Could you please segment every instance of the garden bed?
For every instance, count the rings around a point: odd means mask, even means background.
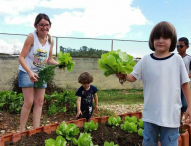
[[[94,145],[96,144],[100,146],[104,146],[103,145],[105,141],[111,142],[112,141],[120,146],[141,146],[142,144],[142,139],[144,138],[140,137],[137,133],[134,133],[130,134],[125,132],[118,126],[114,128],[113,128],[105,123],[106,124],[100,124],[97,130],[91,132],[92,140]],[[22,137],[19,141],[15,143],[11,142],[10,141],[5,143],[5,146],[22,146],[20,145],[29,146],[33,146],[31,145],[40,146],[44,146],[45,144],[45,140],[51,138],[56,139],[57,135],[55,131],[54,131],[50,133],[52,134],[48,134],[44,132],[38,133],[29,137],[29,136]],[[80,128],[80,132],[82,132],[85,130],[82,128]],[[68,146],[71,146],[70,142],[68,142]]]

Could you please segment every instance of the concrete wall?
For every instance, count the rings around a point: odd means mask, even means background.
[[[121,85],[119,82],[118,78],[114,75],[107,77],[104,76],[103,73],[98,67],[97,60],[100,58],[72,58],[75,63],[74,69],[72,72],[56,69],[55,73],[56,73],[54,80],[55,84],[60,87],[66,87],[77,88],[81,86],[78,82],[78,77],[82,72],[86,71],[92,74],[94,78],[94,80],[92,84],[99,88],[100,89],[104,90],[105,89],[142,89],[142,82],[137,81],[133,83],[130,83],[126,82],[125,84]],[[9,90],[11,89],[10,80],[15,74],[18,70],[19,63],[18,61],[18,57],[2,56],[0,56],[0,91],[5,90]]]

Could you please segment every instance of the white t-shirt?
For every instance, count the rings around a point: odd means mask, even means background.
[[[34,45],[30,48],[29,52],[25,58],[25,60],[30,70],[32,70],[32,71],[37,73],[38,71],[44,67],[47,62],[49,55],[50,48],[51,44],[48,41],[48,37],[47,35],[47,40],[44,46],[42,46],[42,45],[39,41],[38,37],[36,33],[36,31],[35,31],[32,33],[34,37]],[[22,66],[20,64],[19,66],[19,70],[26,72]]]
[[[180,110],[182,105],[181,100],[181,90],[180,86],[185,83],[189,81],[188,75],[183,61],[180,55],[176,54],[172,54],[165,58],[156,58],[152,54],[144,57],[138,62],[134,68],[133,72],[131,73],[136,79],[144,81],[143,82],[144,98],[143,121],[152,123],[160,126],[167,127],[172,127],[176,128],[180,126]]]
[[[182,58],[183,60],[187,71],[188,73],[189,74],[190,74],[191,66],[191,56],[187,54],[183,57]]]

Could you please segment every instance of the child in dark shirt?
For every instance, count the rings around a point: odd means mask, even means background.
[[[76,93],[77,99],[77,113],[76,117],[79,119],[80,118],[86,118],[87,122],[91,117],[93,112],[93,97],[94,99],[96,104],[95,107],[96,112],[98,109],[98,99],[96,91],[97,93],[97,88],[94,86],[89,84],[93,82],[93,77],[88,72],[84,72],[79,76],[78,81],[82,85],[78,90]]]

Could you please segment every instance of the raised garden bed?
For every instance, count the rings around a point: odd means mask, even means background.
[[[130,134],[123,131],[122,131],[120,127],[112,128],[107,125],[107,121],[109,117],[109,116],[105,117],[100,117],[90,118],[95,122],[101,123],[99,125],[98,130],[94,131],[91,132],[92,139],[93,143],[102,146],[105,141],[112,142],[112,140],[115,144],[119,144],[119,146],[141,146],[142,144],[142,137],[138,136],[138,134],[136,133]],[[0,138],[0,146],[6,146],[10,145],[11,146],[19,146],[23,144],[23,145],[27,146],[32,145],[39,146],[43,146],[44,144],[45,139],[53,138],[54,139],[58,136],[55,132],[56,129],[59,124],[53,124],[51,125],[45,126],[37,128],[33,130],[25,131],[20,133],[10,134],[4,136]],[[179,138],[179,146],[189,146],[189,135],[190,130],[190,126],[186,126],[186,133],[182,134]],[[135,116],[139,119],[143,117],[141,112],[137,112],[135,113],[128,113],[120,115],[117,116],[119,116],[123,119],[127,116]],[[66,122],[67,123],[74,123],[79,127],[83,127],[83,124],[86,122],[85,119],[79,119],[81,120],[77,120]],[[80,132],[83,132],[83,128],[80,128]],[[184,136],[186,135],[187,137]]]

